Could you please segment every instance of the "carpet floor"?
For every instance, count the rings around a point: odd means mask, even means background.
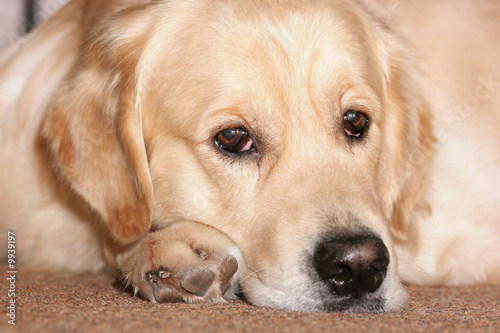
[[[16,272],[15,279],[7,280],[11,276],[6,265],[0,265],[2,279],[1,284],[0,332],[176,332],[363,332],[500,332],[500,287],[440,288],[407,287],[411,296],[406,308],[398,312],[378,314],[312,313],[281,311],[255,307],[238,300],[230,301],[224,305],[152,304],[123,291],[114,278],[107,275],[68,275],[40,273]],[[11,311],[15,313],[15,326],[9,323]],[[15,297],[9,294],[10,287],[15,287]],[[15,309],[12,311],[11,300],[15,301]]]

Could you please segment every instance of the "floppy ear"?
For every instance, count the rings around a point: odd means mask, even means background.
[[[418,80],[419,74],[412,60],[408,58],[404,49],[399,42],[392,39],[387,43],[389,47],[388,55],[389,71],[386,105],[386,121],[384,130],[385,146],[380,171],[381,182],[383,186],[383,209],[386,217],[390,222],[393,235],[398,239],[403,240],[414,238],[412,227],[415,218],[431,213],[430,208],[425,199],[425,191],[428,185],[428,171],[432,162],[435,140],[433,133],[432,116],[428,103],[422,95]]]
[[[429,169],[431,166],[434,149],[435,138],[432,131],[432,125],[430,115],[426,104],[423,100],[417,105],[413,105],[418,116],[411,120],[414,129],[410,129],[405,133],[414,137],[399,140],[399,144],[407,145],[403,150],[397,149],[393,152],[400,155],[395,158],[398,159],[394,165],[394,173],[393,188],[388,191],[393,192],[388,195],[392,200],[388,202],[388,216],[391,223],[391,229],[394,236],[401,240],[416,239],[413,228],[416,218],[423,217],[431,214],[431,206],[427,203],[425,192],[429,185]]]
[[[129,34],[119,26],[120,37],[108,33],[93,32],[92,44],[84,46],[72,71],[72,75],[63,83],[42,125],[41,134],[50,151],[55,168],[60,176],[99,214],[115,240],[124,243],[133,241],[148,231],[152,223],[153,203],[153,191],[142,130],[141,114],[137,99],[135,70],[140,51],[133,52],[141,44],[137,34]],[[112,27],[103,26],[101,30],[104,31]]]

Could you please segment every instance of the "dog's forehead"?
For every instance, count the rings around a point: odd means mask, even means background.
[[[377,87],[384,86],[379,68],[385,66],[373,65],[374,60],[382,62],[379,50],[360,27],[365,25],[363,14],[355,11],[352,7],[344,6],[342,1],[310,1],[307,11],[294,9],[295,1],[261,1],[264,3],[244,2],[232,2],[193,9],[187,14],[179,15],[174,33],[166,21],[163,33],[158,31],[149,42],[156,51],[150,53],[157,57],[148,63],[153,66],[155,95],[159,86],[162,93],[162,103],[167,103],[170,108],[178,107],[191,114],[196,114],[203,110],[211,110],[244,108],[269,120],[275,115],[289,116],[291,111],[296,110],[303,114],[306,105],[311,110],[328,110],[319,117],[322,123],[329,123],[334,106],[348,103],[341,99],[379,101],[382,93]],[[199,117],[191,117],[196,120],[199,125]],[[354,21],[363,23],[354,25]]]
[[[365,83],[369,77],[381,77],[373,72],[373,65],[375,41],[370,39],[365,33],[366,24],[361,13],[355,11],[352,6],[344,7],[340,1],[325,2],[311,1],[308,5],[308,11],[296,10],[293,5],[297,1],[280,1],[264,6],[257,4],[228,9],[220,12],[215,10],[211,19],[207,18],[205,24],[201,23],[198,28],[191,28],[190,44],[186,46],[183,34],[178,38],[179,48],[184,49],[190,59],[194,54],[197,64],[208,64],[213,70],[208,72],[203,67],[204,75],[212,75],[221,86],[239,91],[253,89],[258,91],[282,88],[288,96],[294,90],[298,90],[312,84],[316,91],[323,87],[346,89],[350,82]],[[219,19],[222,14],[224,19]]]

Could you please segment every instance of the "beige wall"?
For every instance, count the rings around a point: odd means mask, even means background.
[[[24,4],[24,0],[0,0],[0,50],[4,49],[10,45],[18,39],[22,33],[24,20],[23,18]],[[69,0],[38,0],[36,17],[35,23],[39,23],[47,18],[68,1]]]

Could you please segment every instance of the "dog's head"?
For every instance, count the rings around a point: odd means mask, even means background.
[[[43,126],[60,172],[100,215],[117,242],[132,242],[151,229],[182,219],[195,220],[217,228],[229,236],[242,251],[247,271],[240,282],[242,293],[255,305],[298,310],[388,311],[402,306],[405,294],[399,280],[393,242],[409,236],[411,213],[418,204],[425,181],[425,169],[431,149],[432,137],[428,111],[416,85],[411,64],[396,37],[361,8],[346,1],[137,1],[129,8],[114,9],[107,17],[92,22],[86,37],[87,43],[75,66],[75,71]]]

